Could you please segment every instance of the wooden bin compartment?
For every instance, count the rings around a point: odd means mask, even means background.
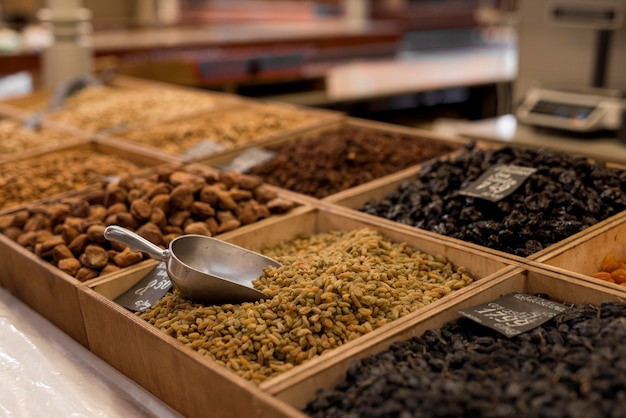
[[[103,135],[99,138],[103,141],[121,142],[162,151],[188,161],[192,161],[217,155],[234,150],[260,145],[277,136],[282,136],[321,126],[325,126],[343,117],[341,113],[327,110],[308,108],[288,104],[241,98],[236,105],[196,115],[163,122],[159,122],[136,129],[131,128],[117,134]]]
[[[613,222],[605,224],[602,228],[598,228],[559,248],[553,252],[535,260],[537,265],[544,266],[553,270],[595,283],[606,285],[613,288],[624,289],[619,283],[613,283],[590,276],[601,271],[604,258],[609,254],[614,256],[620,263],[619,268],[626,268],[626,243],[623,238],[626,233],[626,216],[618,216]]]
[[[240,416],[251,414],[257,399],[268,400],[255,384],[175,339],[113,301],[119,295],[137,283],[152,268],[147,266],[142,270],[136,270],[131,274],[113,275],[80,288],[80,298],[91,350],[100,357],[186,416]],[[402,321],[438,306],[450,299],[460,299],[475,286],[481,286],[504,272],[518,267],[505,260],[441,241],[429,235],[381,226],[366,218],[355,215],[335,213],[323,209],[302,207],[282,217],[221,235],[220,239],[251,249],[258,250],[272,246],[301,234],[315,234],[340,230],[347,231],[368,228],[379,232],[393,242],[404,243],[428,253],[444,255],[454,266],[464,266],[477,281],[452,292],[433,302],[391,322]],[[282,377],[297,380],[303,365],[308,365],[305,369],[333,356],[332,352],[357,344],[367,344],[369,336],[385,330],[389,323],[367,334],[367,338],[359,337],[322,355],[266,380],[262,385],[267,391],[274,387],[273,380]],[[260,416],[281,416],[273,408],[277,405],[271,404],[254,411]]]
[[[265,163],[249,148],[199,160],[198,162],[216,167],[235,167],[260,176],[272,185],[318,200],[355,189],[378,179],[385,179],[399,173],[413,172],[412,168],[428,160],[455,152],[467,144],[467,139],[439,135],[433,132],[356,118],[345,118],[335,124],[330,124],[296,134],[278,136],[259,145],[262,151],[277,152],[275,158]]]
[[[461,225],[468,228],[463,234],[468,245],[495,254],[517,260],[539,260],[561,246],[574,242],[584,235],[604,226],[625,215],[618,204],[612,207],[614,213],[595,224],[574,232],[575,228],[570,226],[572,219],[564,220],[567,215],[555,212],[559,208],[565,209],[572,199],[570,195],[567,202],[556,203],[548,209],[525,210],[531,214],[549,213],[545,226],[531,228],[532,234],[529,241],[542,239],[547,231],[558,230],[563,239],[543,246],[540,250],[530,249],[528,254],[520,255],[498,249],[498,245],[491,246],[480,242],[492,242],[488,238],[492,236],[499,237],[504,227],[504,221],[512,211],[512,204],[506,209],[501,209],[497,204],[478,198],[464,197],[457,192],[462,186],[456,186],[455,193],[443,192],[431,192],[432,188],[423,187],[415,204],[408,192],[402,196],[403,202],[410,202],[411,208],[417,215],[394,208],[390,202],[388,212],[407,213],[408,222],[392,220],[380,216],[381,222],[389,222],[398,223],[409,229],[417,228],[412,224],[417,219],[429,223],[433,221],[440,222],[447,217],[451,220],[447,225],[442,227],[443,223],[436,225],[427,230],[439,233],[445,238],[453,234],[438,232],[450,225]],[[423,164],[352,189],[329,196],[323,202],[353,210],[361,211],[367,203],[373,201],[378,202],[399,191],[403,185],[418,181],[426,171],[428,180],[433,177],[433,171],[440,167],[440,163],[448,167],[458,163],[460,158],[465,158],[465,150],[441,158],[436,164]],[[572,158],[571,165],[584,164],[588,170],[595,171],[595,164],[601,164],[617,173],[625,171],[626,166],[610,162],[599,162],[565,154],[558,151],[543,150],[477,141],[474,149],[483,152],[510,152],[506,150],[521,150],[520,152],[535,152],[547,161],[551,161],[543,153],[548,152]],[[478,208],[483,217],[472,221],[475,229],[479,222],[490,222],[494,213],[500,217],[491,230],[485,229],[478,232],[470,228],[468,220],[461,220],[459,210],[466,210]],[[529,239],[521,237],[522,228],[527,222],[517,222],[512,218],[506,239],[510,248]],[[521,196],[527,181],[540,177],[545,178],[545,170],[531,175],[514,193]],[[460,176],[451,171],[444,177],[446,182],[464,185],[464,182],[454,182],[449,179]],[[470,172],[466,167],[462,166],[461,178],[467,183],[466,174]],[[533,190],[530,196],[538,199],[543,188]],[[443,205],[438,209],[429,207],[429,203],[435,203],[443,200]],[[577,182],[584,178],[590,183],[591,175],[579,175]],[[473,181],[486,170],[474,171]],[[587,203],[586,198],[581,197],[578,203],[586,207]],[[612,200],[602,198],[602,206],[608,208],[606,203]],[[584,215],[577,217],[571,214],[578,222]],[[597,189],[588,183],[587,189]],[[626,187],[622,186],[622,194],[626,193]],[[560,182],[552,179],[553,185]],[[594,199],[594,204],[598,204],[598,199]],[[473,204],[467,199],[473,199]],[[456,208],[449,211],[449,207]],[[458,234],[459,229],[453,231]],[[543,202],[552,202],[548,199]],[[581,209],[577,207],[573,211]]]
[[[493,280],[484,282],[466,293],[463,298],[451,299],[419,314],[390,324],[387,328],[372,333],[368,338],[340,348],[331,356],[321,357],[317,362],[302,366],[297,376],[279,376],[263,388],[278,399],[300,410],[304,410],[309,402],[315,399],[317,391],[321,389],[331,389],[343,381],[350,363],[354,360],[364,358],[385,351],[395,342],[422,335],[428,330],[436,329],[460,317],[459,310],[490,302],[508,293],[545,294],[555,301],[573,305],[586,304],[598,305],[606,301],[623,302],[626,294],[622,291],[592,284],[569,276],[531,267],[514,270]]]
[[[21,206],[100,184],[108,176],[119,176],[141,172],[162,164],[178,162],[174,158],[162,155],[151,155],[150,153],[83,140],[76,144],[49,150],[20,153],[19,158],[0,161],[0,181],[6,184],[0,194],[0,212]]]
[[[235,96],[222,93],[207,92],[202,90],[156,82],[146,82],[123,76],[117,76],[107,84],[89,86],[77,92],[65,100],[61,108],[47,109],[54,94],[45,90],[39,91],[27,96],[7,100],[1,103],[0,109],[17,114],[22,112],[29,114],[42,111],[44,120],[92,133],[124,130],[129,128],[215,110],[237,104],[240,100]]]
[[[26,126],[28,118],[25,114],[19,116],[0,113],[0,162],[4,161],[17,160],[36,154],[46,153],[84,143],[90,140],[89,136],[82,132],[58,126],[54,124],[43,122],[35,129]]]

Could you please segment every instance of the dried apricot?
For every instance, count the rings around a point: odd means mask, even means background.
[[[611,277],[615,282],[620,284],[626,282],[626,270],[622,268],[619,268],[611,272]]]
[[[611,273],[610,273],[602,271],[592,274],[591,276],[595,278],[611,282],[613,282],[614,284],[615,280],[611,277]]]
[[[601,269],[602,271],[611,273],[615,270],[619,269],[621,267],[620,262],[615,256],[609,253],[605,255],[603,262],[602,260]]]

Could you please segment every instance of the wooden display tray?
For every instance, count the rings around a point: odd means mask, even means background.
[[[137,173],[137,175],[147,171],[156,166],[167,164],[178,164],[179,162],[176,158],[157,153],[152,153],[127,147],[120,147],[109,144],[104,144],[86,139],[82,139],[73,144],[45,149],[37,149],[21,153],[5,160],[0,158],[0,173],[4,164],[8,165],[18,162],[27,162],[31,161],[35,162],[40,158],[48,154],[69,152],[78,150],[96,152],[107,155],[116,156],[121,159],[141,165]],[[6,213],[12,211],[17,208],[37,203],[42,201],[55,199],[65,194],[80,192],[80,189],[71,189],[54,195],[42,197],[29,201],[25,201],[18,205],[0,207],[0,214]],[[100,182],[94,182],[93,186],[97,186]],[[81,189],[91,187],[87,186]]]
[[[626,213],[622,212],[615,217],[609,222],[572,241],[537,259],[534,263],[561,274],[566,274],[595,284],[607,286],[614,289],[626,289],[624,286],[591,277],[591,275],[601,270],[601,264],[606,254],[611,254],[620,259],[626,256],[626,243],[624,239],[626,232]]]
[[[454,151],[441,157],[454,154],[470,141],[466,138],[441,135],[435,132],[386,123],[351,117],[346,117],[327,124],[318,126],[309,130],[302,130],[301,132],[275,136],[266,140],[261,144],[255,145],[261,148],[276,145],[283,143],[317,137],[326,132],[332,132],[348,127],[353,127],[371,131],[378,131],[382,133],[393,133],[450,145]],[[392,181],[397,177],[409,176],[419,171],[420,163],[416,163],[416,165],[367,183],[333,194],[321,200],[332,202],[335,200],[334,196],[340,197],[347,195],[358,194],[360,190],[368,190],[371,183],[377,184]],[[215,167],[226,166],[251,147],[247,147],[196,160],[199,163]],[[302,198],[314,201],[320,200],[314,197],[290,191],[285,189],[289,194],[297,194]]]
[[[393,342],[421,335],[427,330],[439,328],[446,323],[460,317],[458,310],[489,302],[509,293],[546,294],[553,300],[569,304],[589,303],[598,305],[605,301],[623,302],[626,297],[626,292],[597,285],[565,275],[533,267],[510,270],[494,280],[484,281],[466,292],[463,298],[451,299],[411,317],[402,318],[389,324],[384,330],[374,331],[367,339],[357,340],[350,344],[335,350],[333,355],[320,357],[315,363],[303,365],[299,370],[299,375],[280,375],[270,384],[260,386],[278,399],[300,410],[315,398],[316,391],[320,389],[330,389],[342,381],[351,361],[379,353],[389,348]]]
[[[90,137],[83,132],[74,129],[56,125],[56,124],[42,121],[40,128],[32,133],[45,135],[49,134],[64,135],[68,136],[64,140],[54,144],[43,143],[37,146],[14,152],[7,153],[0,155],[0,163],[7,161],[27,158],[32,155],[52,152],[84,143],[89,141]],[[0,110],[0,121],[10,120],[17,124],[24,124],[28,117],[28,115],[21,113],[5,113]],[[25,126],[21,129],[28,130]]]
[[[302,372],[317,369],[333,357],[332,352],[289,370],[277,378],[269,379],[259,387],[167,335],[112,300],[136,283],[150,270],[153,265],[135,268],[131,273],[115,274],[78,289],[90,350],[181,413],[186,416],[256,416],[302,416],[298,410],[277,402],[266,393],[282,393],[284,381],[294,382],[299,380]],[[336,213],[329,209],[301,207],[286,215],[221,235],[220,239],[251,249],[257,249],[273,245],[302,233],[319,233],[334,230],[349,230],[366,227],[377,230],[395,242],[404,242],[425,252],[444,255],[455,265],[464,266],[478,281],[456,291],[411,314],[394,322],[405,323],[453,300],[461,300],[475,288],[482,288],[505,272],[518,268],[517,264],[458,245],[436,239],[431,236],[377,224],[372,219],[354,214]],[[388,333],[388,324],[368,334],[368,338],[359,338],[335,350],[342,352],[366,344],[377,335]]]
[[[402,171],[348,190],[329,196],[321,200],[321,204],[329,204],[350,211],[356,211],[371,199],[378,200],[382,199],[392,192],[396,191],[403,182],[417,178],[423,166],[419,165]],[[549,246],[527,257],[522,257],[462,240],[466,246],[488,253],[511,259],[519,263],[523,263],[533,260],[538,261],[543,260],[555,251],[562,247],[567,248],[566,246],[585,239],[586,234],[593,233],[611,224],[622,217],[626,216],[626,212],[621,212],[567,238]],[[409,225],[401,224],[395,221],[362,212],[365,216],[372,216],[384,224],[397,224],[406,229],[412,230],[417,228]],[[485,141],[477,141],[477,146],[481,148],[499,148],[504,144]],[[626,166],[617,163],[607,162],[608,167],[626,170]],[[441,239],[445,240],[460,241],[444,235],[436,234]]]
[[[192,92],[203,95],[214,100],[214,104],[210,109],[197,111],[192,109],[184,115],[186,117],[214,111],[237,105],[242,99],[235,95],[226,93],[202,90],[189,87],[176,85],[155,81],[150,81],[122,75],[116,75],[115,78],[106,85],[124,92],[134,91],[139,93],[143,91],[159,89],[165,91]],[[0,111],[13,116],[27,118],[32,115],[47,108],[54,94],[50,89],[42,89],[25,96],[0,101]],[[49,119],[44,115],[43,120],[50,123],[81,131],[91,135],[96,134],[73,125],[69,125]],[[122,132],[130,128],[140,129],[144,124],[140,124],[136,126],[119,128],[111,127],[99,132]],[[178,116],[171,120],[175,120],[183,116]]]
[[[143,125],[137,128],[131,128],[120,131],[114,131],[96,134],[96,141],[124,146],[131,146],[138,149],[146,149],[152,152],[159,152],[174,156],[182,161],[189,162],[199,161],[216,158],[221,161],[237,155],[243,150],[252,147],[261,147],[267,144],[271,144],[284,137],[294,135],[321,127],[333,126],[345,117],[343,113],[329,110],[305,107],[286,103],[272,102],[266,100],[238,97],[236,103],[226,107],[222,107],[211,112],[198,113],[175,119]],[[200,119],[206,119],[209,126],[208,119],[212,118],[219,119],[222,114],[235,113],[242,107],[261,110],[265,108],[280,109],[287,111],[299,112],[308,117],[308,121],[292,128],[280,130],[268,135],[262,135],[246,143],[209,154],[201,154],[196,156],[183,153],[172,153],[161,150],[156,146],[145,143],[133,141],[125,136],[132,133],[157,130],[187,122],[193,122]]]

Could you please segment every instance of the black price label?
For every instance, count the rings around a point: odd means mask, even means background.
[[[508,337],[512,337],[537,327],[544,323],[558,314],[568,309],[568,306],[535,296],[517,293],[513,293],[504,296],[494,301],[458,311],[462,315],[478,323],[493,329],[503,334]]]
[[[163,297],[173,285],[167,273],[165,262],[161,262],[137,283],[124,293],[116,298],[115,302],[134,312],[142,312],[146,310]]]
[[[468,196],[475,197],[497,202],[514,192],[528,177],[537,170],[533,168],[514,165],[498,165],[490,168],[477,179],[465,188],[459,191],[460,194]]]

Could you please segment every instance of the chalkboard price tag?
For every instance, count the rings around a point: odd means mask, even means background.
[[[225,149],[223,145],[215,141],[208,139],[203,139],[195,145],[184,152],[185,155],[189,157],[199,157],[206,156],[220,152]]]
[[[475,197],[497,202],[514,192],[526,179],[536,171],[535,168],[512,165],[498,165],[490,168],[475,181],[470,184],[465,188],[458,192],[462,195]]]
[[[116,298],[115,302],[134,312],[142,312],[148,309],[164,296],[173,285],[167,273],[165,262],[161,262],[137,283],[124,293]]]
[[[221,166],[219,168],[225,171],[237,171],[243,173],[248,172],[252,167],[272,160],[275,156],[275,152],[266,149],[255,147],[246,149],[229,163]]]
[[[508,337],[512,337],[535,328],[541,325],[560,313],[568,309],[568,306],[535,296],[517,293],[511,293],[500,298],[494,301],[458,311],[458,313],[478,323],[493,329],[503,334]]]

